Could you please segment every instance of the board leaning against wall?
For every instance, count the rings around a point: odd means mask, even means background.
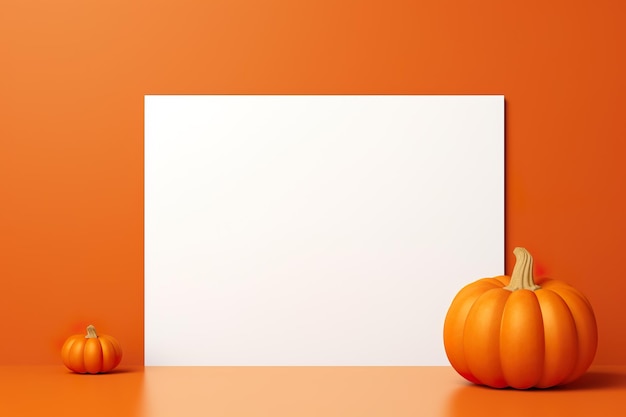
[[[504,274],[504,96],[295,96],[163,95],[145,96],[145,365],[447,365],[442,342],[443,318],[452,299],[462,286],[481,277]]]

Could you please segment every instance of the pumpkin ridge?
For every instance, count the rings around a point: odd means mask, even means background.
[[[469,365],[467,359],[467,355],[464,346],[465,330],[467,326],[467,320],[463,320],[462,329],[460,339],[463,346],[460,350],[462,357],[462,361],[467,369],[468,375],[470,378],[465,377],[469,380],[473,382],[478,380],[474,372]],[[493,289],[498,288],[494,286],[494,288],[488,289],[474,298],[474,299],[467,311],[470,312],[478,300],[484,293]],[[483,283],[488,284],[484,280]]]
[[[104,355],[104,350],[102,344],[102,340],[99,341],[100,345],[100,349],[99,352],[100,360],[101,366],[100,364],[100,369],[98,372],[106,371],[108,370],[104,369],[105,360]]]
[[[545,364],[542,376],[536,385],[539,388],[545,388],[558,385],[567,379],[575,370],[575,366],[579,359],[578,338],[578,330],[570,307],[565,299],[561,295],[556,292],[546,288],[543,288],[536,292],[542,315],[544,330],[544,353],[548,347],[553,348],[549,344],[550,335],[546,328],[547,311],[558,311],[559,307],[554,308],[552,303],[548,302],[550,297],[554,297],[563,306],[571,320],[574,340],[569,343],[569,347],[566,354],[574,356],[567,358],[567,361],[570,365],[562,364],[560,366],[569,366],[569,372],[560,376],[560,379],[550,383],[546,383],[546,380],[549,381]],[[563,318],[559,317],[556,323],[560,323]],[[563,341],[563,335],[560,335],[559,341]],[[553,321],[556,317],[549,317]],[[563,324],[556,324],[557,327]],[[553,326],[549,323],[548,327]],[[559,355],[559,359],[563,357]],[[548,358],[552,361],[554,359]]]
[[[495,359],[499,354],[500,347],[501,319],[496,326],[494,322],[500,316],[511,293],[496,287],[486,291],[477,298],[469,310],[464,324],[463,339],[463,353],[466,359],[467,366],[473,376],[480,380],[482,384],[503,388],[506,384],[500,361]],[[472,336],[467,336],[468,328]],[[497,327],[497,334],[494,333]],[[488,384],[484,382],[490,380]]]
[[[478,379],[474,376],[468,366],[465,352],[463,348],[463,340],[466,324],[466,320],[457,320],[453,319],[460,314],[466,316],[478,299],[487,291],[498,288],[488,279],[481,279],[462,288],[452,301],[444,323],[444,347],[446,347],[446,353],[451,364],[463,377],[474,383],[479,383]]]
[[[543,376],[545,364],[545,339],[544,335],[545,327],[539,302],[534,290],[516,290],[509,295],[500,316],[499,352],[498,358],[504,379],[508,386],[518,389],[525,389],[535,386]]]
[[[576,356],[571,370],[557,385],[565,383],[567,381],[576,373],[577,369],[576,369],[579,362],[581,360],[580,355],[580,351],[577,346],[576,352]],[[551,291],[561,298],[564,302],[569,311],[573,321],[574,325],[574,329],[576,333],[576,338],[578,341],[579,335],[578,323],[577,323],[573,312],[568,302],[556,291]]]
[[[69,353],[69,358],[71,369],[79,373],[85,373],[84,359],[84,355],[85,339],[77,338],[73,344]]]
[[[566,384],[576,379],[584,373],[592,362],[596,352],[597,346],[597,328],[595,322],[595,317],[588,301],[585,297],[576,290],[571,291],[569,285],[557,287],[557,291],[552,290],[564,300],[566,305],[569,310],[572,317],[577,335],[578,347],[583,346],[586,339],[585,330],[582,328],[585,323],[583,323],[584,317],[580,317],[582,320],[577,320],[578,317],[584,315],[579,312],[573,310],[573,306],[568,302],[567,298],[562,295],[566,294],[584,305],[587,310],[585,313],[590,314],[593,319],[593,329],[595,340],[594,347],[586,354],[590,357],[585,358],[581,349],[577,349],[577,356],[572,370],[568,376],[564,378],[561,384]],[[563,294],[557,292],[562,289]]]
[[[72,346],[76,341],[76,336],[72,336],[66,341],[62,349],[62,357],[64,364],[66,367],[70,368],[70,363],[69,359]]]

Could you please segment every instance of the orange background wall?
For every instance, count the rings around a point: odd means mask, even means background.
[[[507,272],[512,271],[512,247],[525,245],[535,256],[537,273],[566,280],[586,293],[596,310],[600,334],[596,364],[626,364],[626,279],[623,274],[626,245],[626,122],[626,3],[620,0],[553,1],[449,0],[316,0],[213,0],[139,1],[117,0],[3,0],[0,6],[0,356],[0,364],[59,363],[59,349],[65,338],[93,322],[101,332],[115,334],[125,347],[125,364],[143,363],[143,94],[273,93],[278,94],[504,94],[506,98],[506,223]]]

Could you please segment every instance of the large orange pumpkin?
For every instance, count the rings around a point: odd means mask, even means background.
[[[509,387],[524,389],[533,387],[544,388],[569,383],[585,373],[593,361],[597,347],[597,325],[591,305],[582,293],[562,281],[544,278],[535,281],[533,277],[533,258],[524,248],[515,248],[516,261],[512,275],[481,279],[464,287],[454,298],[446,316],[444,326],[444,345],[447,356],[452,366],[461,376],[474,383],[499,388]]]
[[[122,356],[122,350],[118,341],[111,336],[105,335],[97,335],[95,327],[92,325],[87,326],[87,335],[80,334],[71,336],[67,339],[62,348],[62,358],[65,365],[68,369],[78,373],[88,373],[92,374],[109,372],[113,369],[120,363]]]

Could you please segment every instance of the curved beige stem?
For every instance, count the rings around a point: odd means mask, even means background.
[[[96,331],[95,327],[93,325],[89,325],[87,328],[87,336],[86,334],[85,338],[96,338],[98,337]]]
[[[520,247],[516,247],[513,252],[516,256],[516,260],[509,285],[503,288],[512,291],[521,290],[519,289],[535,290],[540,288],[540,286],[535,284],[533,277],[533,259],[529,252],[525,249]]]

